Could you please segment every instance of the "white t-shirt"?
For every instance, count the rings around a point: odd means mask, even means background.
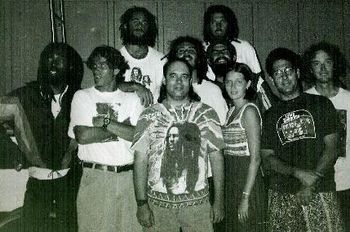
[[[222,126],[225,122],[226,116],[228,109],[228,107],[220,89],[218,86],[211,82],[206,80],[203,80],[201,84],[192,84],[194,91],[198,94],[201,99],[201,103],[202,102],[208,105],[214,109],[218,115]]]
[[[230,43],[235,47],[237,56],[236,62],[243,63],[249,66],[253,73],[257,73],[256,74],[261,72],[261,69],[259,61],[255,50],[253,46],[248,42],[244,40],[236,39],[240,42],[234,41]],[[215,75],[210,67],[208,65],[208,71],[207,75],[210,80],[215,80]],[[206,45],[207,49],[208,45]]]
[[[71,109],[71,119],[69,127],[68,134],[71,138],[75,138],[73,131],[74,126],[79,125],[92,127],[93,125],[92,120],[94,116],[108,114],[111,118],[120,122],[128,120],[131,125],[136,125],[139,116],[143,109],[139,99],[135,93],[128,93],[117,90],[113,92],[100,92],[94,87],[77,91],[73,97]],[[78,149],[78,157],[82,160],[88,162],[92,162],[107,165],[124,165],[133,163],[133,153],[130,149],[131,143],[119,137],[117,141],[113,141],[101,143],[79,144]]]
[[[151,47],[148,47],[148,53],[145,58],[141,59],[136,59],[129,54],[125,46],[124,46],[119,50],[124,57],[128,63],[130,67],[125,74],[125,81],[133,81],[139,83],[143,85],[151,91],[153,95],[154,101],[156,103],[158,99],[163,78],[163,66],[167,60],[165,59],[161,60],[165,55]]]
[[[339,88],[339,92],[336,96],[329,98],[332,102],[337,111],[341,116],[341,123],[345,126],[346,130],[345,136],[343,144],[346,143],[345,147],[346,155],[345,157],[339,157],[334,167],[335,169],[335,174],[336,190],[339,191],[345,190],[350,188],[350,102],[350,91],[346,90],[342,88]],[[320,95],[314,87],[304,92],[317,95]]]

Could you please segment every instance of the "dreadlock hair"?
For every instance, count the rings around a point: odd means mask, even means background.
[[[67,63],[66,82],[68,86],[67,96],[73,96],[76,91],[80,89],[84,71],[84,67],[82,59],[76,50],[69,45],[65,43],[49,43],[44,49],[41,53],[40,57],[38,70],[37,75],[37,82],[38,82],[41,95],[46,103],[51,103],[51,100],[54,99],[54,94],[52,89],[50,85],[49,86],[49,81],[46,75],[46,71],[48,66],[48,58],[54,54],[58,54],[62,56],[66,59]]]
[[[208,68],[208,66],[206,58],[206,54],[202,43],[200,40],[193,37],[187,36],[180,36],[172,41],[170,46],[170,50],[168,54],[167,55],[168,59],[170,59],[174,60],[177,56],[177,50],[179,45],[185,42],[187,42],[193,45],[194,45],[195,49],[197,53],[197,63],[196,63],[194,68],[193,69],[197,70],[197,74],[198,84],[201,84],[203,79],[209,80],[208,79],[206,75]]]
[[[130,21],[134,13],[143,13],[148,23],[148,29],[145,35],[147,39],[147,45],[151,47],[155,47],[156,38],[158,34],[158,31],[156,23],[156,17],[147,10],[146,8],[133,6],[134,7],[127,9],[124,13],[120,18],[120,26],[119,28],[121,35],[122,44],[125,45],[129,43],[130,41],[129,21]]]
[[[206,43],[210,43],[214,38],[214,37],[211,32],[210,27],[211,17],[212,19],[213,14],[218,13],[222,13],[227,22],[227,39],[230,41],[237,41],[237,40],[239,33],[238,21],[234,13],[229,7],[222,5],[211,5],[213,6],[209,6],[204,15],[203,26],[203,34],[204,40]]]

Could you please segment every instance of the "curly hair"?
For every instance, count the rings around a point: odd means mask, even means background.
[[[147,10],[147,9],[143,7],[139,7],[133,6],[135,7],[130,8],[124,12],[124,13],[120,18],[120,25],[119,29],[121,34],[121,38],[123,45],[126,45],[130,43],[130,37],[129,22],[131,19],[134,13],[143,13],[149,25],[148,29],[145,35],[147,39],[146,42],[148,46],[154,47],[156,42],[156,38],[158,34],[158,31],[156,23],[156,17]]]
[[[306,82],[315,83],[315,77],[312,71],[312,61],[315,57],[316,53],[319,51],[323,51],[329,55],[333,62],[333,80],[336,85],[340,86],[344,86],[340,79],[346,77],[347,71],[347,61],[344,55],[340,50],[338,46],[332,44],[325,41],[320,42],[312,45],[307,49],[305,51],[302,57],[302,64],[301,69],[302,75]]]
[[[116,75],[116,79],[118,83],[123,82],[125,78],[124,75],[127,69],[129,69],[129,66],[124,58],[119,51],[114,48],[109,46],[104,45],[95,48],[90,55],[86,63],[89,69],[93,69],[94,62],[95,58],[99,57],[103,57],[106,58],[109,68],[114,69],[119,69],[119,73]]]
[[[191,66],[185,59],[175,57],[174,59],[168,59],[166,63],[164,64],[163,69],[163,74],[164,78],[166,78],[166,74],[171,64],[175,62],[181,62],[185,64],[188,68],[190,72],[190,75],[192,75],[193,68]],[[164,84],[162,84],[160,89],[160,93],[159,97],[157,101],[160,103],[164,101],[162,100],[165,100],[167,95],[166,85]],[[194,91],[192,84],[189,89],[189,90],[188,94],[190,101],[200,101],[201,99]]]
[[[68,86],[67,95],[69,96],[74,94],[81,87],[81,83],[83,78],[84,70],[84,66],[83,61],[81,57],[75,49],[69,45],[65,43],[50,43],[45,47],[41,53],[40,57],[38,70],[37,75],[37,81],[39,85],[40,91],[44,101],[50,103],[53,98],[54,100],[54,94],[48,79],[46,75],[47,71],[49,58],[54,54],[58,54],[65,58],[67,62],[67,66],[68,72],[66,72],[66,82]]]
[[[180,36],[172,41],[170,46],[170,50],[168,54],[167,55],[168,59],[172,59],[173,60],[177,57],[176,53],[179,45],[185,42],[187,42],[193,45],[194,45],[195,49],[197,53],[197,63],[194,69],[197,70],[197,74],[198,84],[201,84],[203,79],[209,80],[208,79],[206,75],[208,68],[207,60],[206,59],[206,55],[203,44],[200,40],[193,37],[187,36]]]
[[[207,43],[211,42],[214,38],[211,32],[210,25],[210,24],[213,14],[218,13],[222,13],[227,22],[227,36],[230,42],[231,41],[236,41],[238,37],[239,33],[238,21],[234,13],[229,7],[222,5],[211,5],[213,6],[209,6],[204,15],[203,24],[203,33],[204,41]]]

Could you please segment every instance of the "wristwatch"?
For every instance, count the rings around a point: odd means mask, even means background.
[[[107,127],[110,123],[111,119],[109,117],[105,117],[103,120],[103,126],[101,126],[105,129],[107,129]]]

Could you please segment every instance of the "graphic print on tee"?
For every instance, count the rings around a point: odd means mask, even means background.
[[[315,125],[313,117],[309,111],[301,109],[291,112],[285,114],[278,119],[276,126],[276,130],[282,145],[299,140],[312,138],[316,138]]]
[[[96,103],[96,108],[97,114],[94,118],[93,116],[93,123],[95,119],[97,122],[102,116],[103,120],[108,120],[110,123],[110,120],[117,121],[118,121],[118,111],[121,105],[120,103],[98,103],[100,102]],[[113,135],[108,138],[102,142],[119,141],[118,136],[113,134]]]
[[[107,118],[109,118],[116,121],[118,120],[118,109],[120,108],[121,104],[119,103],[96,103],[96,110],[98,114],[97,116],[103,116]]]
[[[131,71],[131,75],[130,80],[134,82],[139,83],[146,87],[146,88],[150,88],[151,82],[149,75],[143,75],[141,69],[142,68],[137,67],[133,67]]]
[[[196,124],[187,122],[181,123],[173,123],[167,131],[165,151],[161,161],[161,165],[160,176],[168,194],[179,195],[177,194],[193,193],[197,182],[199,178],[199,164],[198,162],[200,154],[201,139],[200,130]]]
[[[346,150],[347,132],[347,110],[341,109],[337,109],[337,113],[338,113],[341,125],[339,133],[339,141],[340,155],[341,157],[345,157],[346,155]]]

